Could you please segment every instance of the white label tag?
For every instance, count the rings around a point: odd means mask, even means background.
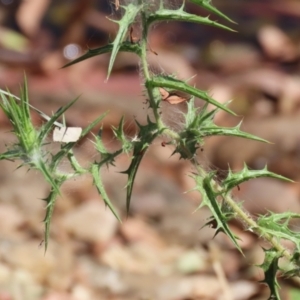
[[[65,142],[63,143],[76,142],[80,137],[82,132],[82,128],[80,127],[64,127],[58,128],[57,126],[54,130],[53,135],[53,141],[56,142]]]

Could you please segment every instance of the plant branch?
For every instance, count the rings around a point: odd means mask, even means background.
[[[248,229],[248,230],[256,233],[256,235],[261,237],[270,243],[274,249],[276,249],[283,256],[290,261],[292,260],[292,256],[290,252],[279,242],[277,238],[263,231],[253,218],[250,217],[233,199],[230,194],[224,196],[225,202],[229,205],[236,215],[237,219],[239,219]],[[201,166],[197,160],[195,156],[193,157],[189,150],[186,148],[187,157],[190,157],[191,162],[197,170],[197,172],[201,177],[205,178],[208,174]],[[169,128],[164,130],[164,134],[168,136],[173,140],[180,142],[180,135],[176,132]],[[222,187],[212,178],[211,183],[215,190],[222,193]]]

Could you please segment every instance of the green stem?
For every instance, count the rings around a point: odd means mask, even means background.
[[[238,217],[243,223],[247,225],[249,231],[251,231],[255,232],[257,236],[263,237],[266,240],[281,254],[287,259],[290,261],[292,260],[292,256],[288,250],[278,242],[278,239],[267,233],[263,232],[257,224],[246,212],[241,209],[237,203],[233,200],[231,196],[227,195],[225,198],[226,203],[232,208]],[[219,188],[220,188],[215,181],[214,184]]]
[[[77,160],[74,155],[73,151],[71,149],[70,152],[68,152],[67,156],[69,160],[72,167],[77,174],[85,174],[89,171],[88,170],[82,167]]]
[[[145,82],[148,82],[151,78],[147,60],[147,55],[148,33],[148,27],[146,15],[145,11],[142,11],[141,16],[142,20],[142,24],[143,32],[142,30],[141,49],[141,62],[143,74]],[[165,128],[165,126],[160,117],[159,112],[157,101],[156,101],[154,93],[154,89],[152,86],[146,85],[147,91],[149,98],[150,106],[152,109],[158,128],[161,129]]]

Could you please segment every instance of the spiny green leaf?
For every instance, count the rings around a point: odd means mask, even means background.
[[[265,254],[264,262],[260,265],[258,265],[259,267],[263,269],[265,276],[264,280],[260,281],[267,284],[270,290],[270,296],[267,300],[280,300],[280,296],[278,291],[279,287],[276,276],[278,269],[279,271],[278,261],[281,256],[276,249],[263,249]]]
[[[115,158],[117,156],[123,152],[123,149],[120,149],[113,153],[108,152],[100,136],[96,135],[94,135],[95,139],[95,142],[93,142],[97,151],[100,153],[101,157],[101,161],[97,163],[99,167],[99,169],[102,165],[106,165],[108,167],[109,163],[110,164],[114,166]]]
[[[12,149],[10,150],[9,150],[5,152],[0,154],[0,160],[11,160],[20,159],[21,156],[25,154],[19,149]]]
[[[19,143],[18,144],[24,155],[30,155],[39,145],[37,139],[37,133],[32,123],[31,117],[28,110],[28,97],[27,92],[23,93],[20,100],[20,103],[17,103],[15,98],[9,93],[9,99],[6,98],[5,94],[1,92],[2,103],[0,101],[0,106],[3,111],[7,117],[10,121],[13,128],[13,131],[18,139]]]
[[[221,136],[234,136],[249,139],[258,141],[266,143],[270,143],[267,140],[260,138],[256,136],[240,130],[240,123],[238,126],[230,128],[226,127],[220,127],[214,124],[209,125],[211,126],[202,126],[198,129],[199,135],[199,136],[203,137],[223,135]],[[193,130],[197,130],[196,128]]]
[[[121,20],[117,22],[119,25],[119,29],[116,37],[113,43],[112,42],[113,47],[111,51],[111,57],[109,63],[107,78],[108,79],[111,73],[116,57],[116,56],[122,45],[122,43],[127,33],[129,28],[134,22],[137,15],[143,6],[132,3],[131,2],[128,6],[124,7],[122,7],[126,10]]]
[[[60,194],[59,185],[57,185],[57,180],[53,178],[53,176],[50,170],[49,169],[41,159],[40,159],[36,162],[35,163],[35,168],[41,172],[46,180],[51,186],[54,192],[59,195]]]
[[[127,213],[129,212],[131,196],[133,187],[134,180],[139,166],[149,146],[155,138],[159,133],[157,128],[157,124],[151,122],[148,117],[148,125],[143,126],[137,122],[137,124],[140,130],[138,136],[132,141],[133,145],[133,152],[131,164],[127,170],[121,173],[128,174],[127,188],[126,203],[126,207]]]
[[[27,79],[25,74],[24,78],[23,89],[22,87],[21,94],[21,103],[23,110],[22,108],[23,118],[25,120],[31,120],[29,105],[29,101],[28,90]]]
[[[185,118],[185,123],[184,127],[180,133],[179,131],[180,138],[177,143],[174,153],[179,153],[181,158],[186,159],[190,159],[196,152],[199,146],[203,145],[204,139],[206,137],[214,135],[228,135],[242,137],[266,142],[262,139],[247,133],[242,132],[239,128],[240,128],[240,124],[233,128],[226,128],[215,125],[213,119],[219,108],[217,108],[211,111],[207,111],[208,102],[200,109],[194,105],[194,98],[191,98],[187,105],[188,109]]]
[[[198,5],[215,14],[225,19],[230,22],[234,23],[236,23],[232,20],[227,16],[221,12],[216,8],[210,4],[211,2],[211,0],[189,0],[189,1],[194,3]]]
[[[61,145],[61,148],[59,152],[58,152],[54,155],[52,155],[51,163],[49,168],[54,171],[55,170],[57,169],[59,164],[62,160],[62,159],[66,157],[69,152],[74,147],[76,143],[74,142],[70,142],[63,145]]]
[[[97,118],[85,128],[83,130],[81,134],[81,135],[80,139],[81,138],[85,137],[91,130],[94,126],[96,126],[99,122],[103,120],[103,118],[105,118],[108,113],[109,112],[106,112],[104,113]]]
[[[41,111],[33,106],[29,103],[27,103],[28,106],[35,111],[44,119],[47,121],[51,120],[50,119],[50,117],[45,114]],[[22,100],[18,97],[8,92],[1,89],[0,88],[0,92],[1,96],[5,95],[13,98],[18,101],[20,101]],[[59,127],[63,127],[62,123],[56,122],[54,124]]]
[[[181,7],[181,8],[177,10],[161,9],[152,14],[149,15],[148,19],[148,23],[150,24],[157,21],[167,21],[171,20],[174,21],[178,21],[191,22],[201,24],[212,26],[231,31],[236,31],[215,21],[210,20],[209,17],[202,17],[192,14],[186,13],[188,12],[183,11],[183,7]]]
[[[94,185],[95,185],[98,191],[105,203],[109,208],[116,218],[121,222],[121,220],[117,212],[111,202],[105,190],[100,174],[99,167],[97,164],[93,164],[91,168],[91,173],[94,181]]]
[[[202,197],[202,202],[198,208],[199,209],[204,206],[208,206],[211,212],[216,223],[216,234],[222,230],[231,240],[239,251],[242,253],[240,246],[238,244],[235,235],[231,231],[227,223],[228,219],[227,211],[223,212],[220,205],[217,200],[220,193],[215,192],[211,184],[215,172],[212,172],[204,178],[198,175],[194,176],[197,185],[195,189],[201,193]],[[211,222],[207,223],[208,224]]]
[[[185,128],[199,128],[204,124],[213,124],[213,119],[215,115],[218,111],[219,109],[217,108],[213,110],[209,111],[207,110],[208,106],[209,103],[207,101],[205,104],[200,110],[199,107],[195,107],[194,101],[194,97],[187,102],[187,112],[185,116]]]
[[[124,124],[124,116],[122,116],[121,121],[120,119],[119,126],[117,128],[113,127],[113,131],[115,136],[116,136],[116,138],[122,142],[126,139],[126,137],[123,130]]]
[[[70,62],[63,66],[62,68],[65,68],[85,60],[99,55],[112,52],[114,45],[115,44],[109,44],[107,45],[93,49],[89,49],[85,54]],[[125,41],[120,44],[120,47],[118,51],[127,52],[131,52],[137,54],[139,57],[141,54],[141,50],[140,45],[136,43],[132,43],[128,41]]]
[[[184,138],[182,136],[177,144],[175,149],[172,154],[173,155],[177,153],[180,155],[180,159],[190,160],[191,159],[195,156],[197,150],[201,144],[201,143],[194,139],[194,137],[193,137],[190,139],[188,134],[186,134]]]
[[[229,168],[229,172],[227,178],[223,180],[222,184],[226,193],[236,186],[237,186],[246,181],[257,178],[262,177],[267,177],[293,182],[293,181],[287,178],[267,170],[267,165],[264,169],[260,170],[249,170],[246,164],[244,164],[244,169],[239,172],[233,173]]]
[[[136,174],[143,157],[145,154],[148,147],[143,147],[144,149],[139,151],[140,147],[140,145],[136,144],[134,148],[133,154],[132,158],[131,163],[128,169],[121,173],[128,174],[128,178],[126,188],[127,186],[126,201],[126,208],[127,214],[129,213],[131,197],[132,193],[133,186]]]
[[[103,158],[104,158],[108,155],[110,155],[110,151],[109,153],[108,151],[104,145],[104,144],[100,136],[98,135],[93,135],[95,139],[95,142],[92,143],[94,144],[97,151],[98,152],[99,152],[101,156],[101,160],[103,160]]]
[[[126,153],[128,153],[132,150],[133,146],[131,141],[128,140],[124,132],[124,118],[122,115],[122,117],[119,124],[118,128],[114,128],[113,126],[113,130],[114,134],[119,141],[121,142],[123,151]]]
[[[258,141],[269,143],[263,139],[240,130],[241,123],[236,126],[231,128],[221,127],[214,124],[213,119],[219,108],[217,108],[211,111],[207,111],[208,103],[201,109],[194,107],[194,101],[192,98],[188,103],[188,110],[185,116],[185,128],[189,133],[189,139],[193,138],[192,139],[198,142],[202,141],[205,137],[218,135],[231,136],[235,136]]]
[[[191,86],[180,80],[173,78],[169,76],[163,76],[157,75],[159,76],[154,76],[146,82],[146,86],[147,85],[154,87],[170,88],[184,92],[201,99],[233,115],[237,115],[229,109],[228,108],[212,98],[205,92],[195,88]]]
[[[50,232],[50,226],[53,213],[56,200],[59,194],[56,190],[52,189],[47,198],[43,199],[43,200],[47,202],[46,213],[45,217],[43,222],[45,223],[45,233],[44,237],[45,243],[45,252],[47,251],[49,238]],[[57,186],[60,185],[58,182],[56,184]]]
[[[299,219],[300,215],[292,212],[276,213],[270,212],[269,215],[262,215],[257,218],[257,223],[260,228],[264,233],[269,234],[279,239],[283,239],[288,240],[294,243],[296,247],[296,251],[300,251],[300,232],[294,231],[289,228],[289,224],[291,220],[296,218]]]

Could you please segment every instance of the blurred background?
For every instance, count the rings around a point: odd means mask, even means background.
[[[105,207],[88,177],[80,178],[65,185],[61,197],[57,201],[52,222],[50,246],[45,255],[43,242],[45,205],[42,200],[50,190],[38,172],[17,169],[19,163],[1,162],[0,177],[0,300],[78,300],[101,299],[173,300],[206,299],[227,300],[268,299],[268,289],[257,281],[262,279],[262,272],[254,266],[263,262],[261,246],[268,247],[263,242],[259,244],[254,236],[244,232],[241,224],[233,223],[232,228],[241,238],[240,245],[247,256],[242,257],[222,233],[214,237],[214,230],[209,228],[201,229],[211,214],[204,209],[193,213],[202,200],[195,192],[183,193],[195,186],[189,175],[193,170],[189,163],[172,156],[173,149],[162,140],[156,140],[141,165],[134,187],[130,215],[125,215],[125,192],[126,176],[119,173],[127,168],[130,161],[129,156],[122,156],[116,162],[116,166],[103,171],[108,194],[124,219],[119,223]],[[232,100],[229,107],[238,114],[236,118],[220,112],[215,120],[221,126],[233,126],[243,120],[242,129],[272,142],[268,144],[226,137],[208,139],[198,157],[206,168],[217,170],[220,177],[224,176],[229,165],[234,170],[240,170],[245,162],[253,169],[262,169],[267,163],[270,170],[295,180],[294,184],[268,179],[260,179],[245,183],[235,193],[236,201],[242,201],[252,215],[263,214],[270,210],[277,212],[290,211],[300,213],[299,193],[300,161],[300,2],[291,0],[256,1],[252,0],[214,0],[213,4],[238,24],[232,24],[212,15],[211,18],[236,30],[231,32],[193,24],[171,22],[156,25],[151,32],[149,44],[149,62],[152,70],[170,74],[176,73],[182,79],[193,78],[191,82],[201,89],[208,90],[213,97],[223,103]],[[119,53],[111,78],[106,82],[109,55],[98,56],[65,69],[60,67],[92,48],[99,47],[114,39],[118,26],[108,19],[116,19],[121,15],[108,0],[0,0],[0,88],[9,90],[18,95],[25,73],[28,79],[31,104],[49,115],[79,95],[81,99],[65,114],[68,126],[86,126],[103,112],[111,110],[103,122],[103,138],[109,150],[119,147],[110,128],[117,125],[122,115],[126,118],[125,131],[131,138],[135,133],[134,117],[142,123],[146,116],[145,96],[139,75],[138,60],[133,54]],[[180,128],[179,114],[183,107],[165,103],[162,108],[165,121],[174,128]],[[78,144],[76,153],[83,164],[97,157],[89,137]],[[9,123],[1,111],[0,116],[1,152],[14,141]],[[282,300],[299,299],[298,284],[293,280],[282,282]],[[205,16],[209,14],[191,3],[186,3],[187,11]],[[133,38],[138,41],[139,29],[137,24],[133,30]],[[32,117],[37,126],[43,121],[33,112]],[[49,143],[49,148],[54,151],[57,145]],[[177,7],[179,3],[170,1],[170,6]],[[299,224],[293,223],[293,229],[297,231]]]

